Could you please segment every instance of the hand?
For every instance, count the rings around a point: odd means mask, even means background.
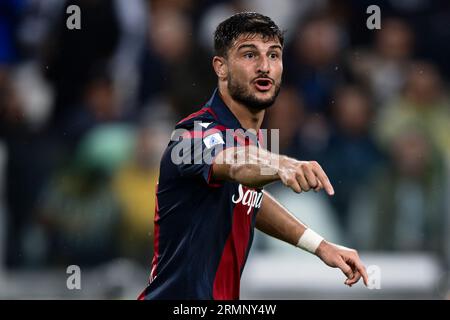
[[[365,285],[368,286],[368,276],[365,267],[362,263],[360,259],[356,250],[351,249],[341,246],[336,245],[327,241],[323,240],[317,249],[315,254],[330,267],[339,268],[347,277],[344,283],[350,287],[354,284],[358,282],[361,277],[362,277]]]
[[[278,172],[278,175],[283,184],[289,187],[297,193],[301,193],[303,191],[308,191],[313,188],[316,192],[323,189],[330,195],[334,195],[334,190],[327,176],[319,164],[315,161],[299,161],[288,157],[282,156],[280,160],[280,168]]]

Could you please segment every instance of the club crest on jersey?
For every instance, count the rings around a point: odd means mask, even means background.
[[[236,204],[242,202],[242,204],[248,206],[247,214],[250,214],[251,209],[254,208],[260,208],[262,202],[263,194],[262,192],[259,192],[252,189],[248,189],[244,191],[244,187],[240,184],[239,183],[238,192],[238,196],[234,195],[232,197],[232,202]]]

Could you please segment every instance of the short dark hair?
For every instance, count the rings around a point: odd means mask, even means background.
[[[264,38],[268,39],[277,38],[282,46],[284,41],[284,33],[274,22],[271,18],[255,12],[242,12],[233,15],[219,24],[216,29],[214,35],[214,47],[216,55],[226,57],[228,51],[231,47],[233,43],[241,34],[260,35]]]

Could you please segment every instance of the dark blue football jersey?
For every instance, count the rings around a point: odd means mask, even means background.
[[[240,279],[253,239],[256,214],[262,203],[263,193],[261,189],[248,188],[234,181],[213,181],[212,176],[212,161],[221,148],[260,143],[260,136],[248,134],[246,140],[242,135],[233,133],[238,129],[243,130],[238,120],[224,103],[217,89],[210,100],[198,111],[179,122],[162,157],[156,196],[156,205],[154,223],[154,254],[149,283],[138,299],[239,299]]]

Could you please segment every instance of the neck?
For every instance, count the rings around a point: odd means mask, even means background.
[[[228,91],[224,85],[219,84],[219,93],[223,101],[238,120],[241,125],[244,129],[253,129],[257,132],[260,128],[262,124],[265,114],[265,110],[252,109],[239,102],[235,100],[230,96]]]

